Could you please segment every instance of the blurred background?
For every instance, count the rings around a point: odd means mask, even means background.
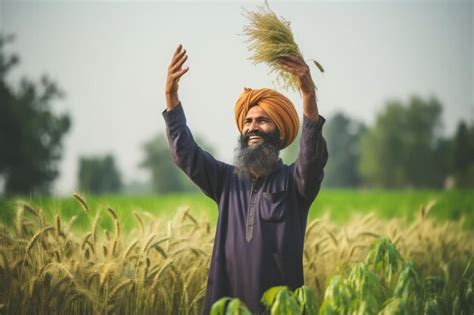
[[[288,95],[302,117],[301,95],[280,89],[266,65],[252,64],[242,28],[248,24],[244,10],[254,11],[264,1],[70,1],[64,0],[32,1],[0,0],[0,258],[0,314],[15,314],[104,314],[119,310],[130,315],[161,311],[168,314],[200,314],[218,213],[216,203],[198,190],[172,162],[167,142],[163,117],[167,67],[179,43],[187,49],[190,71],[180,80],[180,96],[188,123],[198,143],[219,159],[232,164],[239,134],[233,118],[234,104],[244,88],[272,87]],[[314,290],[317,303],[330,312],[332,307],[343,313],[367,313],[440,314],[473,314],[474,258],[474,1],[402,0],[346,1],[269,1],[270,9],[291,22],[291,29],[316,83],[319,111],[327,119],[323,131],[330,152],[322,187],[309,212],[304,251],[305,284]],[[297,140],[280,155],[286,163],[293,163],[298,151]],[[326,70],[322,74],[310,60],[317,60]],[[282,223],[264,222],[271,229]]]
[[[249,1],[190,2],[132,1],[16,1],[1,0],[0,5],[1,38],[0,43],[0,194],[4,196],[19,195],[69,195],[75,191],[93,194],[147,194],[196,191],[195,187],[173,166],[168,149],[162,112],[165,108],[164,90],[167,66],[177,45],[182,44],[188,50],[190,71],[180,82],[180,95],[190,127],[201,145],[223,161],[232,163],[238,135],[233,116],[233,105],[244,87],[271,87],[279,89],[265,65],[251,64],[242,29],[248,22],[243,10],[254,10],[263,2]],[[320,112],[327,120],[324,130],[330,157],[323,186],[328,188],[453,189],[473,188],[474,184],[474,111],[473,78],[474,63],[473,22],[473,1],[414,1],[269,1],[271,9],[290,22],[295,39],[310,67],[317,86]],[[296,156],[297,146],[293,145],[281,155],[290,164]],[[301,98],[297,93],[282,91],[293,101],[301,116]],[[321,74],[309,59],[317,59],[326,70]]]

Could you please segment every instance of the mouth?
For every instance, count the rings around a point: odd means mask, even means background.
[[[248,144],[256,144],[263,141],[262,137],[258,136],[251,136],[250,138],[249,136]]]

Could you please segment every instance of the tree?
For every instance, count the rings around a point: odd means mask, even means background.
[[[361,138],[362,151],[359,167],[362,176],[368,184],[390,188],[399,187],[441,187],[444,177],[448,174],[443,174],[439,168],[440,163],[437,154],[439,139],[440,117],[442,109],[440,102],[433,98],[426,101],[414,96],[406,106],[398,101],[388,102],[383,112],[378,115],[374,126],[368,130],[367,134]]]
[[[351,187],[358,186],[361,181],[358,169],[360,154],[360,139],[366,130],[366,126],[362,123],[353,120],[341,113],[336,113],[330,120],[329,118],[323,131],[328,145],[329,160],[325,168],[325,177],[323,183],[328,186],[333,187]]]
[[[456,180],[456,185],[460,187],[474,187],[474,124],[468,125],[462,120],[458,125],[453,141],[454,150],[453,163],[453,170]]]
[[[116,193],[121,190],[122,186],[121,176],[116,166],[114,157],[110,154],[103,157],[81,157],[79,162],[78,183],[79,189],[86,192],[96,194]]]
[[[144,158],[139,167],[149,170],[154,191],[157,193],[183,192],[190,191],[197,191],[197,187],[191,181],[174,163],[172,159],[167,138],[163,135],[159,134],[152,139],[144,144]],[[195,137],[197,143],[208,152],[212,154],[213,150],[201,137]]]
[[[4,193],[8,195],[15,194],[26,194],[49,193],[52,182],[59,176],[58,165],[61,158],[63,148],[62,144],[64,135],[70,130],[71,122],[68,114],[57,115],[51,110],[52,101],[63,98],[64,94],[53,81],[44,74],[39,83],[35,83],[23,77],[18,88],[11,87],[7,81],[7,75],[19,61],[19,57],[15,55],[7,55],[4,51],[4,46],[15,38],[11,35],[7,36],[0,34],[0,176],[5,183]]]

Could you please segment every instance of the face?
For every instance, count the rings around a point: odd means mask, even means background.
[[[244,121],[244,126],[242,132],[243,136],[248,133],[256,131],[257,132],[262,132],[266,134],[269,134],[275,131],[276,126],[268,115],[260,106],[257,105],[250,108]],[[263,138],[257,135],[251,135],[248,140],[248,146],[253,147],[259,145],[264,142]]]

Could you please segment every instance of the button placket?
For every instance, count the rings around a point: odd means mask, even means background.
[[[256,196],[255,192],[257,189],[255,182],[253,182],[251,187],[249,205],[247,214],[246,231],[246,240],[249,244],[253,237],[253,232],[255,223],[256,203]]]

